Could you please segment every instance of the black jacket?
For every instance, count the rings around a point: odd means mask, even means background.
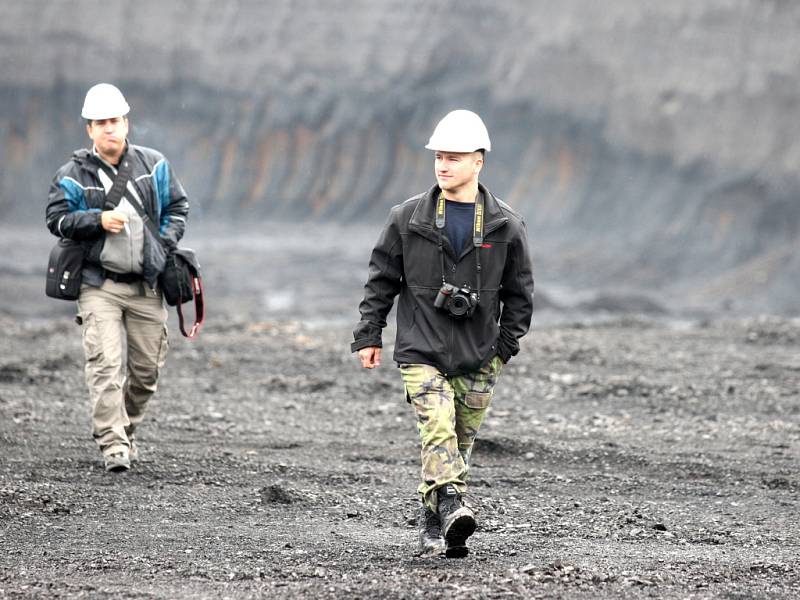
[[[397,313],[397,336],[393,359],[399,363],[420,363],[432,365],[449,375],[471,372],[481,368],[496,354],[506,363],[519,349],[518,340],[528,331],[532,315],[533,281],[526,228],[521,216],[479,184],[479,192],[484,196],[484,246],[480,249],[481,277],[480,303],[469,319],[457,320],[433,305],[442,283],[442,271],[439,250],[440,232],[434,225],[435,205],[440,193],[438,186],[393,208],[371,256],[364,298],[360,305],[361,320],[354,331],[353,351],[372,346],[382,346],[381,333],[395,296],[399,294]],[[476,288],[476,249],[471,243],[457,258],[446,236],[442,235],[445,261],[445,276],[448,283]]]
[[[82,277],[83,282],[99,288],[104,280],[100,259],[106,235],[100,221],[106,195],[98,174],[101,167],[100,158],[88,150],[82,149],[75,152],[69,161],[58,170],[50,186],[46,217],[47,226],[54,235],[84,243],[85,255]],[[133,162],[130,179],[143,203],[146,213],[159,228],[161,240],[155,240],[147,227],[144,228],[143,279],[153,287],[165,264],[166,252],[164,246],[175,247],[183,235],[189,208],[185,192],[165,157],[154,149],[128,144],[125,156]]]

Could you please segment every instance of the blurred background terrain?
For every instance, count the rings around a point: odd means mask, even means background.
[[[85,89],[100,80],[119,84],[131,104],[132,141],[161,149],[172,162],[194,202],[190,238],[201,248],[200,229],[211,239],[216,225],[242,230],[241,245],[278,229],[266,223],[292,223],[301,237],[306,223],[363,228],[356,253],[353,301],[361,290],[368,249],[388,208],[432,184],[432,157],[423,148],[437,120],[454,107],[471,108],[483,116],[494,142],[482,180],[526,217],[533,246],[540,308],[617,311],[798,314],[796,283],[800,277],[800,121],[800,4],[783,0],[565,1],[384,1],[158,2],[119,3],[26,1],[4,3],[0,30],[0,215],[7,247],[12,233],[30,231],[50,242],[42,227],[47,186],[54,170],[87,141],[79,115]],[[11,278],[41,271],[44,256],[10,262],[6,256],[0,275]],[[19,296],[4,296],[3,301],[19,307]]]
[[[581,599],[800,598],[800,396],[798,281],[800,277],[800,3],[789,0],[509,0],[492,3],[469,0],[0,1],[0,598],[382,598],[476,597]],[[458,106],[482,114],[494,142],[481,179],[527,218],[537,286],[533,332],[522,339],[522,351],[504,369],[490,415],[476,443],[470,491],[481,524],[464,562],[413,558],[417,429],[396,369],[361,370],[348,349],[371,248],[390,207],[433,184],[433,156],[423,148],[438,119]],[[80,329],[72,321],[76,305],[44,297],[45,266],[54,238],[43,225],[48,185],[57,168],[88,141],[79,115],[85,91],[100,80],[118,84],[131,103],[131,141],[164,151],[190,194],[192,210],[184,244],[197,250],[204,269],[208,319],[199,340],[181,339],[171,310],[170,355],[145,424],[137,433],[143,460],[128,474],[109,479],[89,434]],[[384,346],[391,353],[394,326],[390,319]]]

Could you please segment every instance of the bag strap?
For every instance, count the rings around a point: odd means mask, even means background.
[[[108,169],[105,165],[101,163],[101,167],[110,177],[113,176],[113,184],[106,196],[104,207],[116,208],[124,195],[132,170],[131,161],[126,157],[122,162],[115,177],[112,170],[110,174]]]
[[[194,290],[195,317],[193,326],[188,333],[186,332],[181,304],[179,302],[176,307],[179,319],[179,324],[180,330],[183,336],[191,339],[197,336],[204,322],[204,304],[202,283],[202,279],[197,273],[193,273],[192,278],[192,283]]]

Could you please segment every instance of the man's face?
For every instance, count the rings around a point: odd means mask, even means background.
[[[442,190],[455,191],[476,180],[483,164],[483,159],[480,152],[463,153],[435,151],[435,173],[438,185]]]
[[[124,116],[100,120],[94,120],[87,124],[87,133],[92,140],[99,154],[104,158],[118,158],[124,149],[125,143],[128,133],[128,120]]]

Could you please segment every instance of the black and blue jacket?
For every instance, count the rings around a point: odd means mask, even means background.
[[[107,235],[100,222],[106,196],[105,189],[100,179],[101,159],[86,148],[73,153],[71,159],[58,170],[50,186],[46,217],[46,224],[53,235],[84,243],[85,253],[81,282],[97,287],[102,286],[105,277],[100,258]],[[144,243],[142,267],[142,277],[151,287],[155,287],[157,279],[165,264],[167,248],[175,247],[184,234],[189,207],[185,191],[165,157],[157,151],[146,147],[128,144],[125,157],[133,162],[130,180],[150,219],[159,226],[161,240],[155,240],[148,227],[144,229]]]

